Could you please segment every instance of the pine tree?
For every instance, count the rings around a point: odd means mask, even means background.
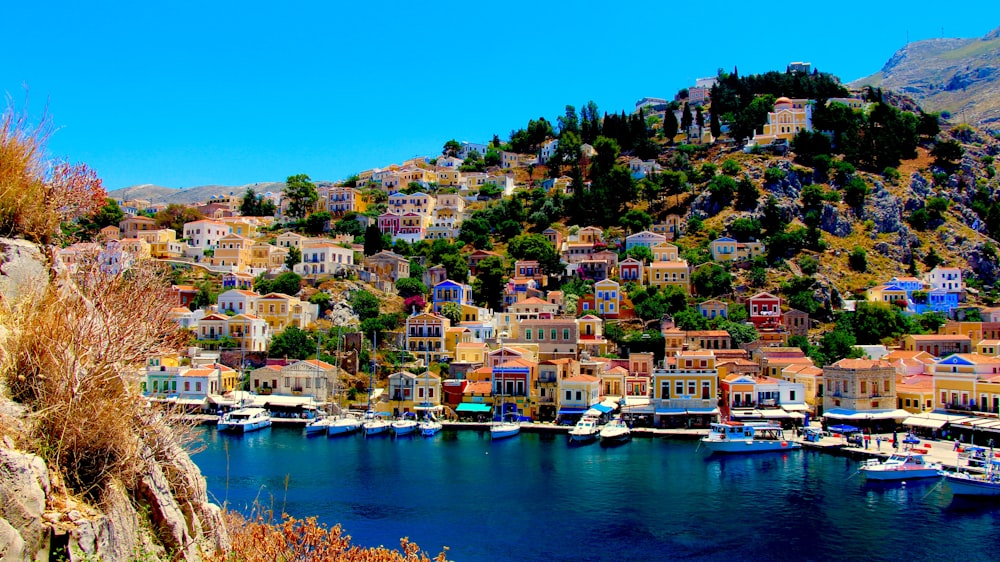
[[[684,102],[681,124],[682,131],[687,132],[691,126],[693,122],[693,116],[691,112],[690,106],[688,102]]]
[[[721,126],[718,115],[716,111],[710,111],[710,125],[711,133],[713,137],[718,138],[721,134]]]

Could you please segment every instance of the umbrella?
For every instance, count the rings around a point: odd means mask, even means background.
[[[920,443],[920,440],[915,436],[911,434],[909,434],[903,439],[903,443],[910,444],[916,444]]]
[[[854,426],[843,424],[837,424],[839,425],[830,426],[829,429],[830,431],[843,434],[855,433],[860,431],[860,429]]]

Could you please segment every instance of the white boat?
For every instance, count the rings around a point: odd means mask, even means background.
[[[269,412],[263,408],[254,408],[241,408],[225,414],[217,423],[217,429],[220,431],[234,433],[245,433],[262,429],[271,425],[271,421],[269,417]]]
[[[627,442],[631,437],[631,431],[624,419],[619,417],[612,420],[601,428],[599,435],[601,444],[614,444]]]
[[[987,497],[1000,496],[1000,460],[995,457],[992,448],[975,460],[968,453],[960,454],[959,460],[966,460],[966,466],[978,465],[982,467],[983,473],[972,473],[967,471],[949,472],[941,472],[955,496],[974,496]]]
[[[417,430],[418,422],[417,422],[413,413],[407,412],[391,423],[391,429],[394,434],[398,436],[403,435],[410,434]]]
[[[328,429],[332,421],[331,418],[325,417],[323,418],[317,418],[306,425],[303,430],[304,434],[308,436],[326,435],[328,433]]]
[[[496,440],[516,436],[519,432],[521,427],[519,422],[511,417],[506,417],[498,421],[492,422],[490,426],[490,431],[491,439]]]
[[[785,439],[781,425],[770,422],[745,422],[727,421],[720,423],[712,423],[709,434],[701,439],[701,445],[705,446],[710,452],[727,453],[740,453],[782,451],[802,448],[800,444]]]
[[[362,431],[366,437],[367,436],[387,433],[391,427],[391,422],[383,416],[378,415],[373,410],[368,410],[365,414],[364,420],[362,424]]]
[[[443,425],[429,414],[418,424],[418,428],[422,436],[433,436],[442,430]]]
[[[907,452],[894,454],[884,460],[876,459],[871,459],[864,462],[858,470],[869,480],[891,481],[896,480],[907,480],[921,478],[935,478],[940,477],[941,464],[926,461],[922,454]]]
[[[348,415],[335,418],[329,423],[327,435],[331,437],[349,434],[361,429],[362,425],[361,420],[353,416]]]
[[[597,439],[601,430],[597,418],[590,416],[583,416],[569,432],[569,439],[573,442],[588,442]]]

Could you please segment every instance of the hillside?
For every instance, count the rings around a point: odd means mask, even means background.
[[[155,204],[164,203],[190,204],[205,201],[214,195],[243,194],[248,187],[252,187],[256,193],[263,193],[268,191],[277,192],[284,188],[284,182],[258,182],[249,185],[237,186],[206,185],[187,188],[175,188],[146,184],[127,187],[108,192],[108,196],[117,199],[126,200],[137,199],[147,200]]]
[[[927,111],[950,112],[953,122],[972,124],[993,129],[1000,128],[1000,27],[981,38],[961,39],[932,39],[911,43],[899,50],[890,58],[879,72],[851,83],[851,87],[874,86],[896,91],[914,97]]]

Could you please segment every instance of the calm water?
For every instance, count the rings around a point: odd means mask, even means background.
[[[243,436],[218,435],[214,429],[203,429],[207,448],[193,457],[206,477],[211,497],[246,512],[255,500],[298,517],[317,515],[323,523],[341,523],[356,544],[398,547],[398,538],[407,536],[433,555],[448,545],[450,558],[459,561],[496,560],[898,560],[995,560],[1000,558],[1000,504],[954,500],[946,485],[912,482],[906,486],[866,484],[856,473],[857,461],[806,451],[721,457],[696,452],[696,442],[640,438],[620,447],[568,446],[565,436],[523,435],[493,443],[486,432],[444,432],[435,437],[377,437],[305,438],[298,430],[273,428]]]

